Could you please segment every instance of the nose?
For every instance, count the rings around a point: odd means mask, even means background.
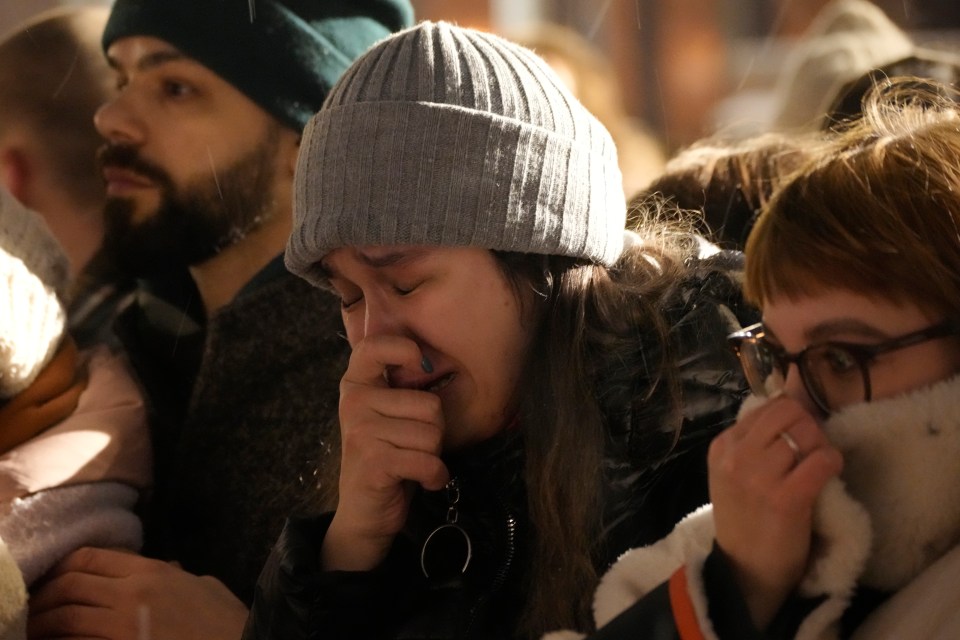
[[[379,335],[406,335],[407,331],[398,311],[388,301],[381,299],[377,296],[371,295],[364,298],[365,307],[363,331],[363,337]]]
[[[94,114],[94,124],[99,133],[111,143],[140,144],[144,141],[145,129],[145,124],[135,108],[133,97],[124,91],[103,104]]]
[[[787,371],[783,387],[784,393],[791,398],[802,404],[805,409],[814,416],[822,412],[811,397],[803,380],[797,364],[792,362]]]

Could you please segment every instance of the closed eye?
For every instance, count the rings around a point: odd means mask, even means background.
[[[359,297],[353,298],[348,301],[347,299],[341,298],[341,310],[347,310],[355,305],[364,298],[360,295]]]
[[[402,296],[408,295],[417,289],[420,285],[418,283],[411,286],[403,286],[398,284],[394,284],[392,288],[393,288],[394,292]]]
[[[330,276],[322,281],[322,286],[340,299],[341,311],[347,311],[353,307],[363,299],[363,293],[361,289],[348,280],[333,276]]]

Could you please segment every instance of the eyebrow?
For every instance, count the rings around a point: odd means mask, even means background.
[[[134,66],[135,70],[142,72],[162,65],[167,63],[184,60],[191,60],[181,52],[174,50],[163,50],[150,53],[145,55],[138,60]],[[108,55],[107,60],[110,67],[115,70],[120,71],[121,64],[115,58]]]
[[[384,268],[409,264],[423,259],[427,253],[426,249],[412,248],[406,248],[400,249],[376,256],[367,255],[357,248],[352,248],[353,253],[362,263],[373,268]],[[335,278],[339,274],[334,268],[324,261],[319,261],[318,265],[325,277],[330,278]]]
[[[376,268],[380,268],[400,265],[418,261],[426,255],[426,251],[422,249],[407,248],[398,250],[378,256],[370,256],[358,250],[355,252],[361,261],[370,266]]]
[[[842,318],[825,322],[818,325],[806,332],[806,336],[811,343],[818,342],[830,341],[838,334],[850,334],[865,338],[878,339],[885,339],[891,337],[886,333],[862,321],[849,318]]]
[[[834,341],[837,334],[852,334],[866,338],[877,339],[886,339],[890,337],[888,334],[858,320],[847,318],[834,319],[817,325],[805,332],[804,336],[808,344],[815,344]],[[763,330],[766,336],[779,344],[781,342],[773,330],[764,324]]]

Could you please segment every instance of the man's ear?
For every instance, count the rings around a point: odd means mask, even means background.
[[[15,198],[23,204],[27,195],[31,174],[30,162],[22,150],[16,147],[10,146],[0,149],[0,181]]]

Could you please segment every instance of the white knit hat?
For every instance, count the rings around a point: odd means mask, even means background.
[[[61,298],[69,278],[67,258],[40,216],[22,206],[7,190],[0,188],[0,399],[10,398],[27,388],[53,356],[64,332],[65,313]]]
[[[294,185],[294,226],[285,257],[289,270],[316,284],[323,278],[316,263],[333,248],[350,245],[420,245],[475,246],[489,249],[580,257],[611,266],[622,252],[626,207],[614,143],[606,129],[578,102],[541,58],[526,48],[493,35],[444,23],[425,22],[377,43],[345,72],[304,132]]]

